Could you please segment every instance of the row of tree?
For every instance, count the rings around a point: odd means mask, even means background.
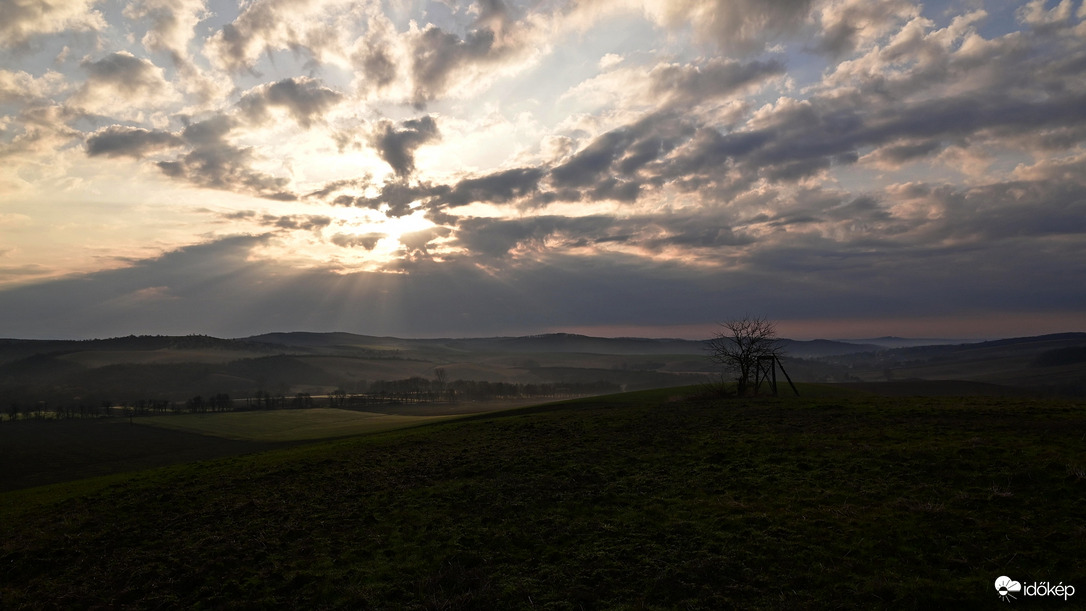
[[[325,406],[329,407],[358,409],[376,405],[503,400],[525,398],[555,398],[614,392],[621,390],[618,385],[607,381],[554,383],[518,383],[465,380],[448,381],[444,371],[439,369],[435,379],[416,377],[399,380],[380,380],[361,385],[365,390],[352,392],[339,388],[329,394],[316,396],[302,392],[291,395],[260,390],[240,399],[235,399],[224,393],[194,396],[185,401],[145,400],[117,404],[107,400],[96,402],[54,406],[42,401],[31,403],[9,402],[6,412],[8,421],[23,419],[86,418],[121,415],[127,417],[172,413],[206,413],[247,410],[302,409]]]

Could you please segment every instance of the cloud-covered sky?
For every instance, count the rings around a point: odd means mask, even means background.
[[[747,314],[770,316],[783,334],[797,338],[887,336],[1001,337],[1086,329],[1086,5],[1080,0],[952,0],[920,4],[904,0],[359,0],[140,0],[129,2],[0,0],[0,337],[98,337],[136,333],[202,333],[230,337],[285,330],[341,331],[406,336],[502,335],[565,331],[604,335],[708,337],[722,320]]]

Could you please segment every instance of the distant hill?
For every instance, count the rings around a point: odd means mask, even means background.
[[[705,355],[707,351],[706,340],[635,338],[630,337],[608,338],[562,333],[512,337],[409,339],[369,336],[346,333],[322,333],[295,332],[267,334],[245,338],[243,341],[310,349],[360,348],[365,349],[439,349],[461,352],[497,352],[515,354],[544,353],[566,353],[616,355],[673,354]],[[787,355],[798,358],[807,358],[879,350],[879,345],[826,340],[803,341],[782,339],[781,344]]]
[[[879,348],[902,348],[926,346],[941,345],[957,345],[980,342],[981,340],[949,339],[943,338],[907,338],[892,336],[886,336],[882,337],[867,339],[844,339],[835,341],[851,344],[869,346],[873,346]]]
[[[851,376],[861,381],[954,380],[987,383],[1045,392],[1079,395],[1086,394],[1086,369],[1081,365],[1086,359],[1086,333],[1061,333],[1040,336],[1014,338],[954,345],[921,346],[883,350],[876,353],[861,353],[832,357],[824,360],[848,368]]]
[[[233,339],[199,336],[135,336],[90,340],[0,340],[0,395],[6,403],[99,403],[107,401],[178,400],[223,393],[236,397],[250,396],[259,390],[288,395],[301,392],[321,395],[340,388],[352,392],[378,380],[435,379],[441,369],[446,379],[530,384],[598,381],[630,389],[701,383],[720,376],[719,368],[707,358],[706,341],[678,339],[604,338],[565,333],[515,337],[411,339],[340,333],[288,332]],[[781,340],[787,369],[794,380],[808,382],[895,382],[948,380],[1011,387],[1031,391],[1086,394],[1083,365],[1086,360],[1086,333],[1066,333],[974,343],[887,348],[873,343]],[[956,388],[979,389],[977,384],[963,384]],[[897,383],[895,392],[908,390]]]

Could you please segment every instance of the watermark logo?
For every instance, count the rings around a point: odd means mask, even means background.
[[[1042,597],[1053,596],[1063,598],[1065,601],[1075,593],[1075,589],[1071,584],[1065,585],[1061,582],[1059,584],[1053,585],[1048,582],[1035,582],[1024,587],[1020,582],[1012,580],[1009,576],[1000,576],[995,581],[994,586],[1000,598],[1006,602],[1016,598],[1013,594],[1018,593],[1028,597]]]
[[[1019,582],[1013,580],[1006,576],[1000,576],[995,581],[995,587],[1001,599],[1006,602],[1010,602],[1010,600],[1016,598],[1012,593],[1019,592],[1023,589]]]

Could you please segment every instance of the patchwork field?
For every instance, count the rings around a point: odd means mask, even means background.
[[[103,608],[334,608],[455,609],[992,608],[1003,605],[992,584],[997,577],[1076,586],[1074,599],[1016,600],[1015,606],[1079,609],[1086,594],[1086,524],[1086,405],[1072,401],[982,397],[883,397],[801,384],[802,397],[699,400],[676,388],[584,399],[240,456],[0,494],[0,600],[6,609],[79,606]]]

